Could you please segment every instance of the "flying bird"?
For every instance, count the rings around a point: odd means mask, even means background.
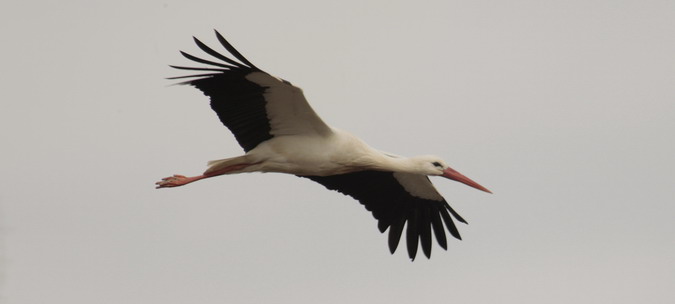
[[[378,222],[377,228],[383,233],[389,229],[388,244],[392,255],[397,248],[405,226],[408,256],[414,261],[420,243],[426,257],[431,258],[432,232],[438,244],[447,251],[447,243],[444,225],[452,236],[462,240],[453,219],[467,223],[445,200],[433,186],[428,176],[441,176],[489,193],[488,189],[451,168],[437,156],[420,156],[408,158],[382,152],[371,147],[354,135],[327,125],[309,105],[300,88],[283,79],[271,75],[258,68],[243,56],[216,30],[217,40],[235,59],[225,56],[193,37],[198,47],[214,59],[206,60],[181,51],[185,58],[204,65],[200,67],[170,66],[179,70],[201,71],[195,74],[168,79],[183,79],[182,84],[194,86],[210,98],[210,104],[220,120],[233,134],[246,154],[240,156],[210,161],[204,174],[190,177],[175,174],[156,183],[157,188],[177,187],[203,179],[221,175],[251,172],[276,172],[292,174],[315,181],[329,189],[351,196],[365,206]]]

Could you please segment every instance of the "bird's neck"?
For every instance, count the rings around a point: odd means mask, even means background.
[[[413,159],[404,157],[394,157],[382,154],[382,156],[378,158],[374,165],[374,169],[384,171],[400,172],[409,173],[418,173]]]

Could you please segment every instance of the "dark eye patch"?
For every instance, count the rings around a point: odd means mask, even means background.
[[[436,167],[442,167],[440,168],[444,167],[438,162],[433,162],[432,165],[434,165]]]

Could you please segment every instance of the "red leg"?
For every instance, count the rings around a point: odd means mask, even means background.
[[[184,185],[208,177],[203,175],[191,177],[187,177],[182,175],[172,175],[174,176],[164,178],[160,181],[155,183],[157,185],[155,189],[170,187],[176,187]]]
[[[157,185],[156,189],[182,186],[202,179],[225,174],[234,171],[240,170],[247,167],[252,164],[237,164],[215,171],[203,174],[198,176],[188,177],[181,175],[172,175],[174,176],[164,178],[160,181],[155,183]]]

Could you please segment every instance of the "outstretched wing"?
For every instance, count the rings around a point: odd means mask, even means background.
[[[221,34],[215,31],[218,41],[237,61],[217,52],[194,37],[195,42],[200,49],[221,62],[206,60],[181,51],[182,55],[192,61],[206,65],[205,67],[170,66],[177,69],[207,72],[199,74],[168,78],[172,79],[190,79],[180,84],[188,84],[194,86],[210,97],[211,107],[217,114],[220,120],[232,133],[245,151],[255,148],[258,144],[275,136],[306,134],[325,136],[330,134],[331,130],[312,109],[306,100],[300,88],[294,86],[289,82],[275,77],[259,69],[238,52]]]
[[[377,171],[360,171],[346,174],[327,176],[300,176],[310,179],[323,185],[330,190],[335,190],[355,198],[369,210],[378,221],[378,228],[383,233],[389,228],[388,243],[392,255],[397,248],[406,223],[406,240],[409,257],[414,260],[416,254],[420,242],[424,253],[428,259],[431,254],[432,236],[432,230],[438,243],[442,248],[447,250],[447,242],[443,222],[452,236],[461,240],[460,235],[452,217],[461,222],[467,223],[458,213],[457,214],[434,188],[427,176],[414,174]]]

